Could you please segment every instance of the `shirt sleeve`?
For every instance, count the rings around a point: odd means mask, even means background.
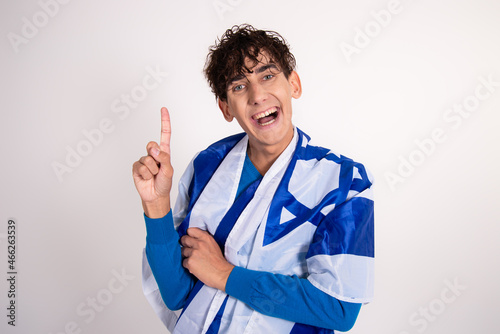
[[[177,310],[183,307],[192,288],[196,280],[182,265],[182,261],[181,248],[179,242],[179,236],[174,226],[171,210],[166,216],[156,219],[151,219],[144,214],[147,234],[146,239],[146,256],[150,267],[156,281],[165,305],[172,310]]]
[[[228,278],[226,285],[226,293],[240,300],[262,314],[312,326],[342,331],[348,331],[355,323],[361,307],[361,303],[352,303],[339,300],[323,292],[314,286],[306,279],[267,272],[250,270],[240,267],[235,267]]]

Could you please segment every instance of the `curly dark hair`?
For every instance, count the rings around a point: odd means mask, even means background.
[[[286,41],[279,33],[272,31],[259,30],[248,24],[234,25],[231,29],[227,29],[220,39],[212,46],[209,49],[204,69],[205,75],[212,90],[216,97],[224,101],[227,100],[227,88],[232,78],[238,75],[242,75],[253,72],[245,66],[245,59],[249,59],[255,64],[257,64],[259,55],[264,51],[270,56],[269,62],[276,64],[278,68],[282,71],[287,79],[296,66],[296,62],[295,58],[289,49],[289,45]]]

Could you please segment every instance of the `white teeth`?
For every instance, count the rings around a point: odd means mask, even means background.
[[[264,126],[268,125],[276,121],[276,119],[273,119],[269,121],[264,123],[259,123],[259,125]]]
[[[257,120],[270,115],[276,112],[277,110],[276,106],[275,108],[273,108],[269,110],[254,116],[254,119]],[[267,121],[266,125],[268,123]]]

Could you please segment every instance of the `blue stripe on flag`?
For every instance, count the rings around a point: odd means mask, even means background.
[[[245,135],[245,133],[239,133],[241,134],[234,135],[221,140],[211,145],[197,156],[193,162],[195,173],[189,188],[190,200],[188,211],[190,211],[206,185],[215,172],[222,161],[229,152]]]
[[[374,212],[372,200],[360,197],[355,197],[337,207],[319,224],[308,252],[306,259],[316,255],[328,255],[347,254],[371,257],[374,257]]]
[[[218,312],[213,320],[206,333],[204,334],[217,334],[219,331],[223,314],[226,306],[229,295],[227,295],[224,300],[223,303],[219,309]]]
[[[224,254],[224,246],[227,238],[238,218],[242,212],[254,196],[255,192],[259,185],[262,178],[259,179],[250,184],[240,195],[225,215],[219,224],[213,237],[219,245],[219,246]]]
[[[356,190],[359,192],[369,187],[371,184],[366,175],[364,167],[350,159],[342,156],[340,158],[333,154],[329,154],[329,150],[319,147],[309,145],[304,148],[302,144],[304,134],[299,130],[299,139],[296,150],[288,167],[277,189],[270,207],[263,244],[265,246],[278,240],[306,222],[310,222],[314,225],[318,226],[325,217],[320,211],[325,207],[332,204],[339,206],[344,203],[350,190]],[[289,183],[298,160],[310,160],[313,159],[319,160],[324,159],[336,162],[340,165],[339,179],[339,187],[329,192],[315,207],[310,209],[298,201],[288,190]],[[281,213],[284,207],[296,217],[288,222],[280,222]],[[353,179],[354,166],[358,169],[363,179]]]
[[[186,233],[188,226],[189,228],[190,213],[194,205],[207,184],[225,157],[231,150],[245,135],[245,133],[241,133],[221,140],[211,145],[194,159],[193,163],[195,171],[190,184],[188,191],[190,201],[188,207],[188,214],[178,228],[178,232],[181,237]]]

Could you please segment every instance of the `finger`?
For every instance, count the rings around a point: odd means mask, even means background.
[[[159,171],[158,163],[150,156],[143,156],[145,157],[140,157],[142,158],[138,161],[147,167],[153,175],[156,175]]]
[[[189,258],[184,258],[184,260],[182,262],[183,267],[187,269],[191,272],[189,268],[189,261],[188,263]]]
[[[141,175],[139,170],[142,165],[143,165],[140,161],[136,161],[136,163],[135,161],[133,165],[132,172],[134,177],[138,176],[142,176]]]
[[[160,150],[170,155],[170,148],[171,130],[170,117],[167,108],[163,107],[161,110],[161,129],[160,146]]]
[[[196,243],[197,243],[195,239],[187,235],[183,235],[185,236],[181,237],[180,242],[183,247],[191,248],[195,247]]]
[[[192,227],[187,229],[187,235],[188,235],[193,238],[198,239],[205,237],[205,236],[209,233],[196,227]]]
[[[147,144],[146,149],[148,153],[149,154],[151,150],[151,149],[156,148],[160,148],[158,144],[156,142],[152,141],[151,141]]]
[[[159,163],[162,170],[163,168],[163,172],[167,175],[169,175],[173,172],[172,167],[170,163],[170,156],[169,154],[165,152],[160,150],[156,143],[152,142],[149,143],[147,147],[149,156],[153,158],[157,163],[157,166]]]
[[[134,175],[136,175],[143,179],[144,180],[148,180],[152,178],[154,176],[153,175],[147,166],[142,163],[138,161],[134,163],[133,170]]]
[[[173,173],[173,169],[170,162],[170,157],[169,153],[166,152],[161,150],[160,149],[157,143],[153,141],[152,141],[148,143],[146,148],[149,154],[154,160],[161,165],[161,169],[163,173],[166,177],[172,177]]]
[[[181,251],[181,253],[182,257],[186,258],[191,256],[193,250],[192,249],[192,248],[187,247],[183,247]]]
[[[146,149],[148,154],[156,160],[157,160],[157,164],[161,161],[158,161],[157,157],[160,153],[160,149],[158,144],[156,142],[152,141],[151,141],[147,144]]]

